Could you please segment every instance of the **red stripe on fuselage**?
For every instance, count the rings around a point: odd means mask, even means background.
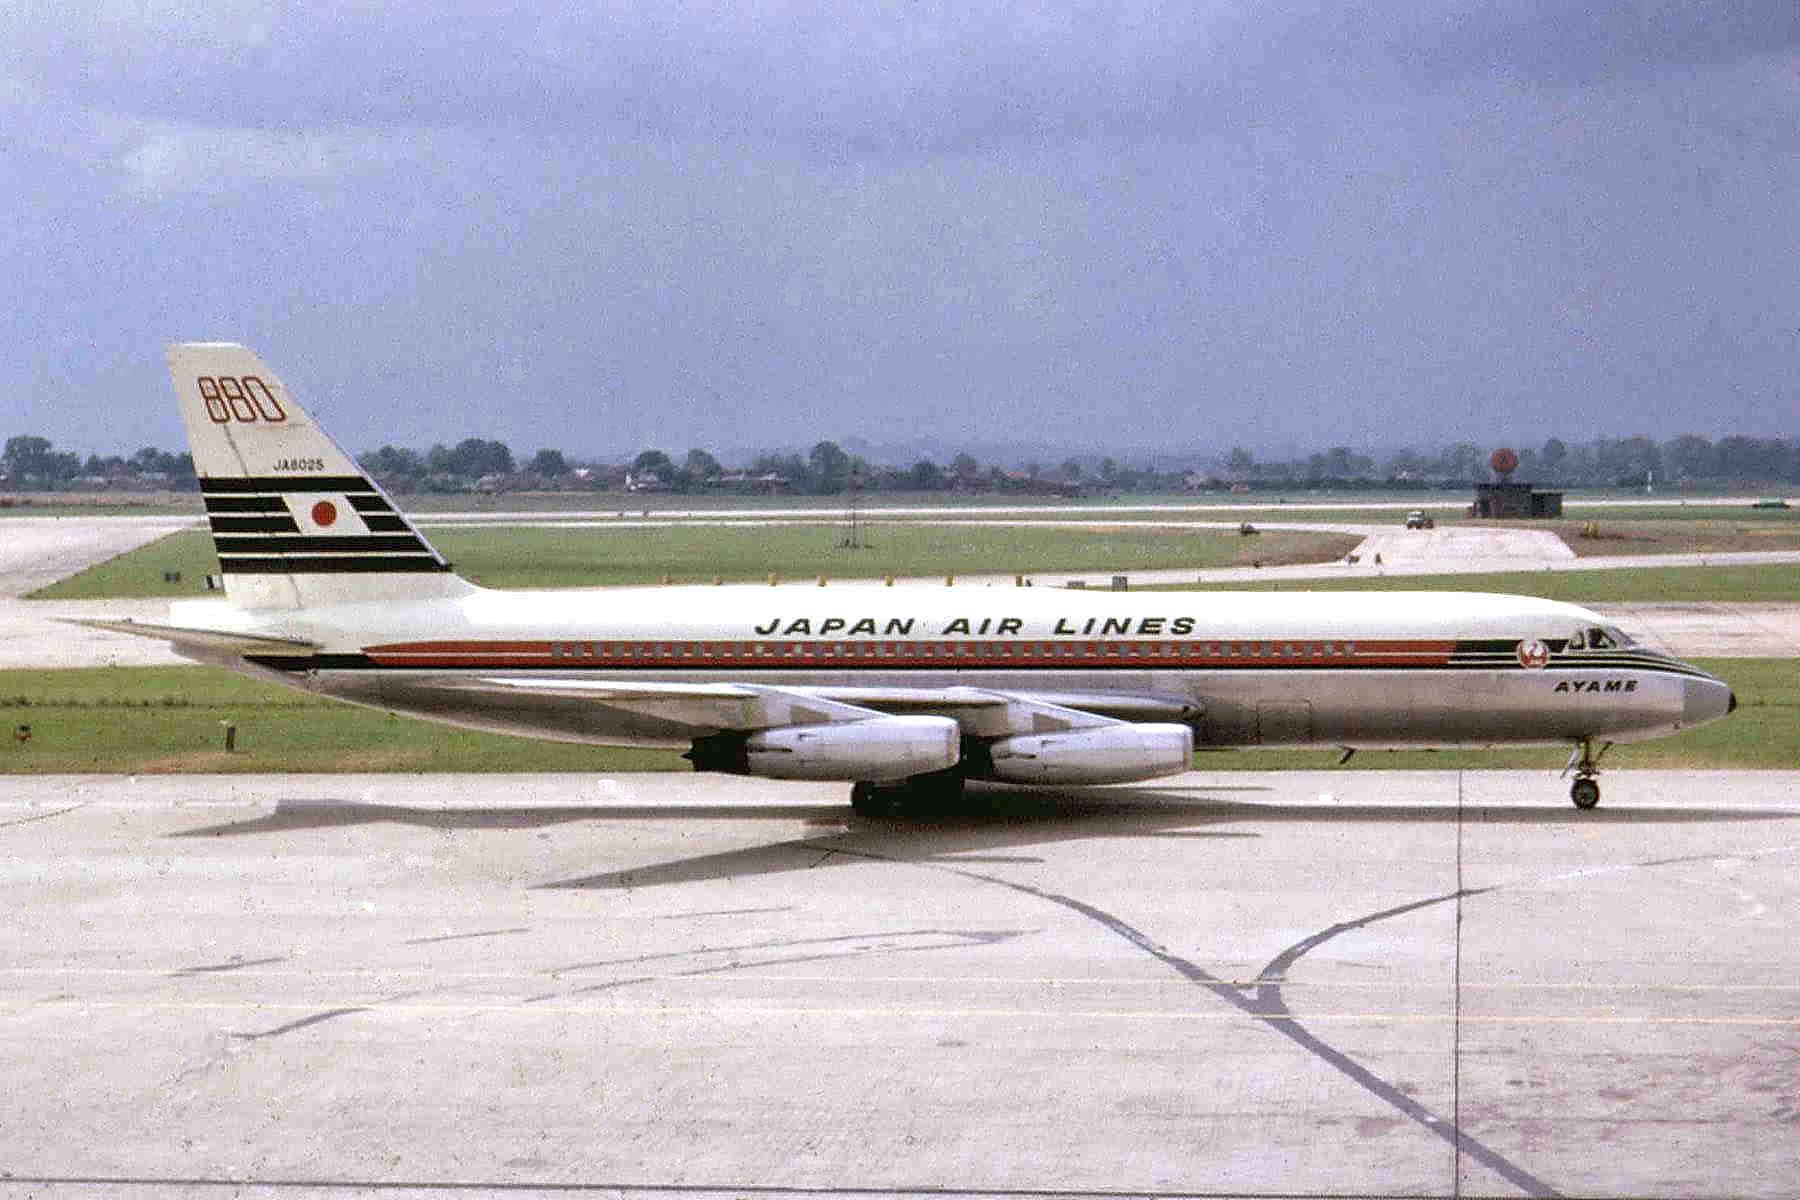
[[[783,665],[853,668],[879,666],[974,668],[987,667],[1196,667],[1447,666],[1456,642],[1423,640],[1190,638],[1113,641],[1022,639],[971,641],[932,639],[832,641],[763,639],[663,640],[425,641],[368,646],[364,653],[378,666],[404,668],[482,668],[603,667],[619,669],[704,665],[723,668]]]

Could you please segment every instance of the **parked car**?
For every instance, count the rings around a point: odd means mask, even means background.
[[[1434,519],[1421,510],[1413,510],[1408,513],[1405,522],[1405,529],[1431,529],[1435,527]]]

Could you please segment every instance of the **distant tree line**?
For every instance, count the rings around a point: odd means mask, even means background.
[[[967,452],[942,463],[923,457],[908,466],[874,465],[831,441],[819,441],[806,453],[768,453],[731,467],[703,448],[690,449],[678,459],[662,449],[646,449],[627,461],[585,461],[548,447],[521,461],[502,441],[473,437],[421,451],[387,444],[361,457],[362,466],[394,492],[580,490],[675,493],[768,492],[826,496],[857,492],[929,491],[1010,492],[1025,495],[1078,495],[1118,491],[1169,491],[1234,488],[1455,488],[1491,478],[1488,448],[1468,441],[1428,450],[1405,449],[1377,457],[1342,446],[1291,458],[1260,458],[1241,446],[1215,458],[1164,452],[1158,465],[1133,465],[1109,456],[1068,458],[1058,465],[983,463]],[[1539,447],[1515,447],[1520,463],[1512,478],[1548,486],[1744,485],[1800,482],[1800,439],[1685,435],[1661,442],[1646,437],[1604,438],[1573,444],[1552,436]],[[45,437],[15,434],[0,453],[0,487],[15,490],[195,490],[192,457],[147,446],[126,457],[60,451]]]
[[[32,435],[9,436],[0,455],[0,484],[16,490],[134,490],[147,489],[198,490],[191,456],[187,453],[171,454],[154,447],[144,447],[130,456],[89,454],[84,457],[74,452],[57,450],[49,439]]]
[[[1715,441],[1695,435],[1683,435],[1660,443],[1647,437],[1603,438],[1574,445],[1552,436],[1540,447],[1514,446],[1520,463],[1512,478],[1549,486],[1608,487],[1642,487],[1652,485],[1800,482],[1800,439],[1728,436]],[[1225,478],[1253,483],[1364,486],[1460,486],[1494,477],[1489,465],[1491,450],[1467,441],[1434,450],[1401,449],[1380,462],[1341,446],[1290,461],[1259,461],[1242,447],[1233,449],[1223,462]]]

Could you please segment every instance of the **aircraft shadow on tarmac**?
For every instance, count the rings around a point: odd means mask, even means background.
[[[1272,786],[1197,786],[1061,789],[970,788],[970,808],[932,819],[866,819],[853,816],[846,805],[804,805],[772,803],[559,805],[444,808],[313,797],[278,801],[272,813],[173,833],[176,839],[294,833],[390,823],[438,831],[524,830],[585,822],[723,820],[803,822],[817,831],[802,838],[541,884],[551,889],[620,889],[776,874],[883,859],[911,863],[1029,863],[1037,860],[1017,852],[1036,845],[1094,838],[1254,839],[1261,836],[1256,826],[1293,822],[1557,825],[1623,825],[1743,822],[1793,818],[1795,812],[1683,806],[1636,810],[1626,807],[1578,813],[1561,805],[1504,806],[1445,803],[1390,805],[1312,801],[1298,803],[1232,799],[1230,794],[1271,792]]]

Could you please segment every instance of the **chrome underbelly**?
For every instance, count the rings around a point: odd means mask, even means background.
[[[1571,742],[1589,738],[1619,741],[1660,735],[1682,727],[1687,677],[1653,669],[1246,671],[1071,670],[993,671],[892,670],[864,671],[760,671],[724,681],[791,687],[977,688],[1004,691],[1103,693],[1161,696],[1196,706],[1196,744],[1209,747],[1262,746],[1442,747]],[[480,730],[580,743],[678,746],[717,730],[638,707],[626,708],[595,697],[510,692],[495,682],[511,677],[643,683],[689,683],[700,677],[684,671],[490,671],[368,670],[314,672],[301,684],[310,690],[347,701]]]

